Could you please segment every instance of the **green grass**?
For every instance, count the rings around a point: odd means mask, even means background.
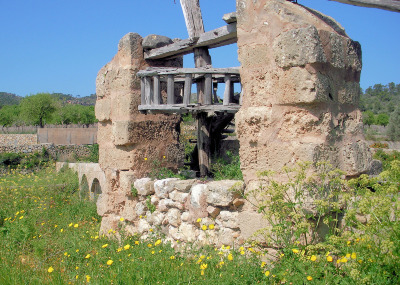
[[[263,273],[264,269],[260,267],[259,256],[245,249],[247,255],[241,255],[237,250],[227,249],[201,248],[196,250],[177,252],[168,244],[164,244],[164,239],[155,233],[147,240],[141,240],[138,236],[122,237],[121,242],[98,235],[101,220],[96,211],[96,207],[93,202],[79,199],[77,177],[67,170],[59,174],[48,168],[38,172],[24,175],[14,170],[8,175],[0,177],[0,198],[2,205],[0,212],[0,284],[84,284],[89,279],[91,284],[251,284],[263,282],[267,278]],[[230,254],[233,260],[227,259]]]
[[[396,153],[391,155],[384,172],[379,178],[360,177],[343,186],[343,195],[349,195],[352,206],[340,208],[347,217],[341,230],[327,236],[326,240],[319,243],[305,245],[295,239],[284,246],[269,251],[256,244],[245,244],[239,248],[219,248],[209,247],[186,249],[175,251],[155,229],[146,241],[137,236],[124,236],[123,228],[125,221],[120,222],[121,240],[99,236],[100,220],[93,202],[80,199],[77,176],[65,169],[57,175],[50,167],[31,174],[20,174],[16,169],[0,178],[0,284],[211,284],[400,284],[400,250],[400,162]],[[357,214],[370,218],[365,224],[356,219]],[[273,258],[266,263],[260,261],[264,255]],[[277,224],[274,230],[279,235],[281,225]]]

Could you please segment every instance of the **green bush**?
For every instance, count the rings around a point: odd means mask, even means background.
[[[243,180],[243,176],[240,167],[240,159],[238,155],[234,155],[230,152],[228,150],[227,155],[229,159],[227,160],[222,158],[218,158],[212,163],[211,168],[211,172],[215,180]]]

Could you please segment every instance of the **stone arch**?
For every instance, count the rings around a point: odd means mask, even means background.
[[[91,183],[90,196],[91,200],[95,201],[96,202],[99,196],[100,195],[102,194],[102,190],[100,182],[97,178],[94,178],[92,184]]]
[[[87,177],[84,173],[81,179],[80,186],[80,197],[81,199],[85,199],[89,198],[89,186],[88,182]]]

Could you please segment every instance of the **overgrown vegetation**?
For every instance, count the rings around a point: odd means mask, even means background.
[[[47,169],[33,174],[25,175],[14,173],[0,177],[0,197],[2,204],[0,211],[0,284],[159,284],[248,284],[261,283],[269,279],[264,273],[265,267],[259,259],[260,254],[250,245],[235,249],[230,247],[216,248],[193,248],[189,251],[183,250],[177,253],[155,229],[145,241],[137,236],[128,237],[123,234],[125,220],[120,218],[121,240],[109,239],[99,234],[100,220],[93,202],[80,199],[77,189],[77,176],[68,170],[56,175],[52,170]],[[72,187],[56,187],[60,184],[67,184]],[[114,236],[112,230],[109,235]]]
[[[326,163],[318,163],[318,174],[307,178],[309,164],[301,164],[295,169],[286,169],[281,173],[280,180],[284,179],[287,182],[279,182],[272,179],[272,173],[267,171],[260,173],[261,187],[241,194],[250,202],[254,204],[269,222],[269,226],[257,233],[259,238],[263,238],[266,246],[276,248],[273,253],[275,260],[268,267],[268,274],[275,278],[273,283],[303,284],[310,281],[320,284],[399,284],[400,276],[397,270],[400,266],[400,161],[395,153],[388,162],[379,177],[371,178],[366,175],[347,181],[341,179],[341,172],[332,168]]]
[[[0,153],[0,168],[13,169],[29,169],[31,170],[40,167],[47,166],[50,161],[52,160],[47,150],[44,147],[41,152],[37,152],[28,154],[20,153]]]
[[[227,151],[226,156],[227,154],[228,159],[225,159],[221,157],[215,159],[211,166],[211,169],[214,180],[243,180],[243,176],[240,167],[240,160],[239,155],[234,155],[229,151]]]
[[[6,127],[14,125],[18,126],[27,125],[36,125],[42,127],[46,124],[66,125],[73,124],[82,124],[86,125],[93,124],[96,120],[94,112],[94,105],[96,98],[95,94],[87,97],[79,98],[75,98],[69,95],[58,93],[48,94],[50,93],[40,93],[24,97],[20,97],[10,94],[5,93],[5,97],[0,100],[4,106],[0,110],[0,126]]]

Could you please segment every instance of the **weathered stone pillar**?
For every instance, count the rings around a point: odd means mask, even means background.
[[[142,37],[134,33],[129,33],[120,40],[117,53],[114,58],[99,71],[96,81],[96,92],[97,96],[96,109],[96,116],[99,121],[98,132],[99,154],[99,162],[106,175],[106,186],[97,204],[99,215],[103,216],[102,223],[102,231],[106,232],[110,229],[116,229],[121,215],[128,221],[132,223],[138,219],[134,210],[137,201],[131,196],[131,184],[134,179],[140,178],[148,174],[154,166],[154,162],[158,160],[164,167],[177,168],[183,163],[183,154],[179,145],[179,132],[181,117],[174,115],[147,115],[139,113],[138,106],[141,101],[141,94],[140,79],[135,74],[149,66],[171,66],[182,67],[182,58],[168,61],[146,62],[143,57]]]
[[[368,171],[371,163],[371,155],[368,145],[363,141],[361,113],[358,108],[360,91],[359,84],[361,69],[361,48],[359,43],[351,40],[340,25],[331,18],[311,9],[283,0],[237,0],[237,21],[239,61],[241,62],[241,76],[243,92],[243,104],[236,116],[237,130],[240,146],[240,158],[245,181],[250,188],[257,184],[256,172],[264,170],[280,171],[283,166],[291,166],[300,161],[310,161],[314,162],[325,160],[346,172],[348,176],[358,175]]]

